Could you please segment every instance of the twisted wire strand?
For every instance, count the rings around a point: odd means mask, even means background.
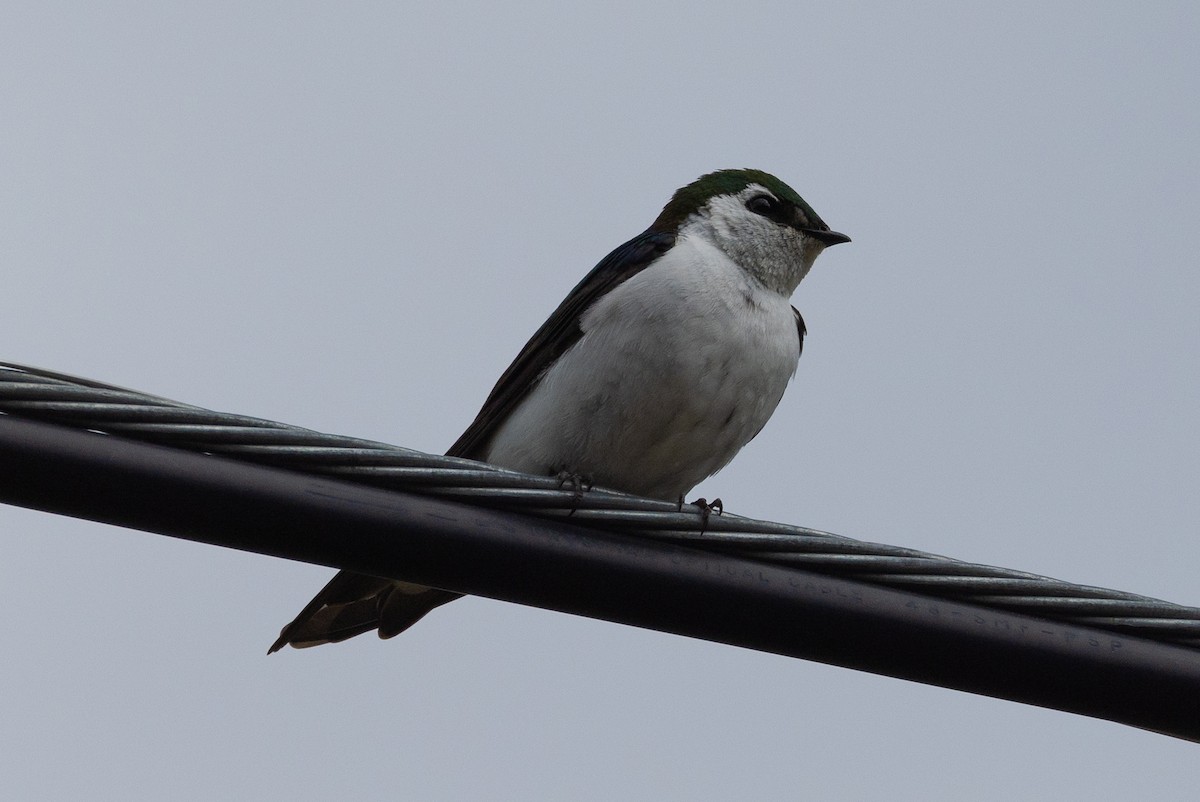
[[[323,433],[258,418],[218,412],[85,379],[10,363],[0,363],[0,412],[190,450],[444,498],[592,527],[854,579],[930,596],[961,601],[1200,648],[1200,609],[1125,592],[1075,584],[1020,571],[970,563],[906,548],[856,540],[812,529],[725,514],[704,516],[696,509],[597,488],[581,490],[552,477],[532,476],[460,458],[432,455],[383,443]]]

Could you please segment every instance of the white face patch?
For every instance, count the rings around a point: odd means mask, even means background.
[[[747,208],[747,203],[757,196],[765,196],[779,201],[775,195],[760,184],[751,184],[736,194],[716,196],[684,222],[680,229],[680,234],[699,236],[722,250],[750,276],[769,288],[785,296],[790,296],[811,267],[822,247],[794,227],[780,224]]]

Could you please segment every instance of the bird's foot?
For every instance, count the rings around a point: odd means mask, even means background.
[[[691,505],[699,508],[701,519],[701,534],[705,533],[711,514],[714,512],[719,516],[723,514],[723,503],[720,498],[716,498],[712,502],[708,502],[705,498],[702,497],[690,503]],[[682,511],[684,500],[684,496],[679,496],[678,510]]]
[[[572,491],[572,505],[568,517],[576,512],[585,492],[592,490],[593,484],[589,477],[563,469],[557,473],[560,491],[569,485]]]

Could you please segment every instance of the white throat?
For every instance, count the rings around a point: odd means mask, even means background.
[[[738,194],[713,197],[706,205],[686,219],[680,227],[679,235],[699,237],[720,249],[748,275],[769,289],[789,298],[807,274],[824,246],[796,229],[778,224],[746,209],[745,200],[768,190],[753,183]]]

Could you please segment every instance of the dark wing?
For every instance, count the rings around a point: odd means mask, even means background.
[[[473,423],[447,453],[453,456],[481,459],[494,432],[542,376],[546,368],[581,337],[580,318],[599,297],[648,266],[674,244],[674,235],[646,232],[612,251],[580,282],[531,339],[496,384]],[[299,648],[343,640],[376,629],[383,639],[398,634],[436,607],[460,597],[455,593],[341,570],[283,630],[269,651],[273,652],[289,644]]]
[[[799,310],[794,307],[792,307],[798,331],[799,343],[799,352],[802,354],[803,347],[806,334],[807,333],[806,326]]]
[[[537,383],[548,367],[581,337],[580,318],[596,300],[652,263],[674,245],[676,235],[648,231],[620,246],[603,259],[572,291],[528,342],[497,382],[474,421],[448,451],[447,455],[478,459],[483,459],[490,440],[501,424]]]
[[[282,631],[279,637],[268,650],[268,655],[290,644],[297,648],[337,642],[377,629],[381,638],[389,638],[405,630],[434,608],[460,597],[457,593],[344,571],[338,572],[330,581]]]

